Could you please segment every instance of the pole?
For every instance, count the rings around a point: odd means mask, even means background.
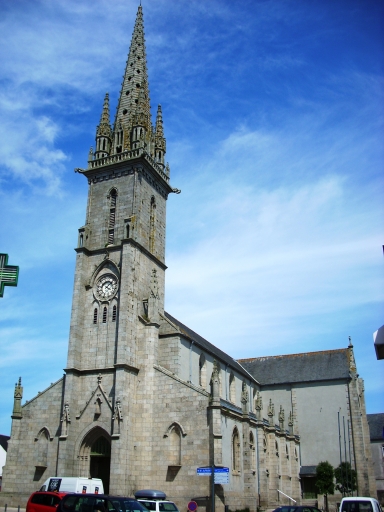
[[[344,442],[345,460],[345,471],[346,485],[347,490],[348,488],[348,474],[347,457],[346,446],[345,427],[345,418],[343,415],[343,424]]]
[[[351,484],[352,482],[352,466],[351,453],[350,436],[350,431],[349,418],[347,421],[348,439],[348,443],[349,459],[351,470]],[[351,493],[352,495],[353,497],[353,488]]]
[[[340,462],[340,466],[341,476],[342,474],[342,458],[341,443],[341,439],[340,422],[340,409],[338,412],[338,423],[339,441],[339,450]],[[344,497],[344,494],[343,495]]]
[[[212,511],[210,512],[215,512],[215,481],[214,483],[215,478],[214,473],[215,466],[213,463],[212,468],[212,477],[211,475],[212,481],[212,495],[211,499],[212,505]]]

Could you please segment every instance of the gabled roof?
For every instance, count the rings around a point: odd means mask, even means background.
[[[173,324],[175,325],[182,335],[191,340],[197,345],[198,345],[205,351],[215,357],[220,361],[226,364],[233,369],[248,379],[255,381],[256,380],[253,376],[249,374],[247,370],[235,360],[218,348],[199,335],[176,319],[168,313],[164,311],[164,316]]]
[[[332,350],[285,355],[262,357],[237,360],[261,385],[306,382],[312,382],[316,381],[348,379],[350,372],[350,360],[349,349]]]
[[[8,436],[4,435],[0,435],[0,446],[6,451],[7,451],[8,445],[8,440],[11,438]]]
[[[370,433],[370,437],[371,441],[376,440],[380,440],[380,441],[384,440],[384,413],[379,413],[375,414],[367,414],[367,418],[369,426]]]

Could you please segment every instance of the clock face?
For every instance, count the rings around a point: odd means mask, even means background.
[[[97,296],[102,299],[107,300],[113,297],[117,290],[117,281],[115,276],[110,275],[106,275],[101,277],[97,283],[96,290]]]

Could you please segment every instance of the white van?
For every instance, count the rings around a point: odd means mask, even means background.
[[[381,507],[377,499],[368,497],[344,497],[341,502],[339,511],[342,512],[383,512]]]
[[[83,493],[87,493],[104,494],[104,490],[102,480],[96,478],[74,477],[51,477],[45,481],[43,485],[40,489],[40,491],[62,492]]]

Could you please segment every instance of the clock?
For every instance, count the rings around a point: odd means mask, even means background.
[[[96,287],[96,293],[99,298],[103,300],[108,300],[112,298],[115,294],[117,290],[118,286],[117,280],[115,276],[111,275],[103,275],[98,281]]]

